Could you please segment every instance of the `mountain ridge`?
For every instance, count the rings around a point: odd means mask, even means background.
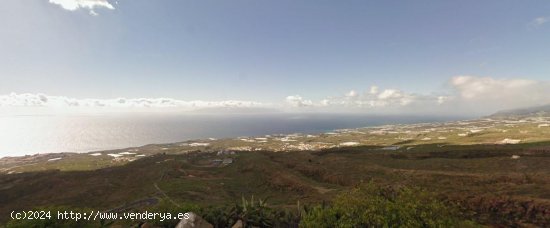
[[[490,115],[489,117],[518,117],[539,116],[550,116],[550,104],[545,104],[547,105],[536,106],[524,108],[510,109],[506,110],[502,110]]]

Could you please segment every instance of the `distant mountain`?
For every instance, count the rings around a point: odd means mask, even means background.
[[[500,111],[488,117],[518,117],[539,116],[543,116],[550,117],[550,104],[546,105],[540,106],[526,108],[507,110]]]

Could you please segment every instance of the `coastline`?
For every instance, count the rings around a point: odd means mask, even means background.
[[[219,114],[202,115],[170,114],[127,114],[110,115],[44,116],[32,116],[18,117],[14,119],[5,118],[0,121],[5,133],[0,135],[0,157],[32,156],[37,154],[56,153],[84,153],[124,149],[142,146],[181,143],[187,141],[215,138],[229,139],[244,136],[252,136],[261,137],[267,134],[315,134],[342,129],[350,129],[359,127],[372,127],[389,124],[433,123],[460,120],[466,117],[458,117],[392,115],[388,116],[372,115],[362,115],[346,113],[321,114],[305,113],[249,114],[244,115],[236,114],[225,115]]]
[[[481,119],[425,123],[384,125],[356,128],[338,129],[316,134],[295,133],[291,134],[279,134],[216,139],[212,138],[189,140],[171,143],[154,144],[116,149],[91,151],[82,153],[71,152],[51,153],[43,153],[32,155],[8,157],[0,158],[0,173],[13,173],[30,170],[58,169],[65,170],[93,169],[124,164],[146,157],[158,154],[185,154],[195,152],[244,151],[265,151],[280,152],[303,151],[318,151],[343,147],[371,146],[394,151],[406,151],[420,145],[432,145],[436,147],[442,147],[446,145],[472,145],[481,144],[488,145],[532,143],[546,141],[550,136],[549,128],[550,118],[498,119],[483,118]],[[84,168],[76,163],[88,164],[94,161],[101,161],[96,165],[89,165]],[[21,168],[21,166],[32,167],[34,168]]]

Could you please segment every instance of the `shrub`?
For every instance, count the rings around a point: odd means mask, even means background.
[[[269,207],[265,200],[259,199],[255,200],[253,196],[248,200],[242,197],[241,202],[228,207],[208,207],[201,210],[200,212],[204,219],[216,227],[230,227],[240,219],[245,227],[253,226],[254,227],[297,227],[300,219],[299,213],[293,213],[292,211]]]
[[[328,206],[326,205],[316,206],[305,211],[300,224],[301,227],[452,227],[458,225],[460,220],[456,219],[454,210],[448,207],[443,203],[437,200],[431,195],[426,192],[419,189],[403,187],[401,188],[383,188],[377,187],[372,183],[363,184],[339,195],[335,199],[332,205]]]

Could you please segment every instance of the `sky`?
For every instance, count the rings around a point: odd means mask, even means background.
[[[0,6],[0,75],[0,111],[16,107],[75,108],[75,107],[189,110],[214,107],[266,108],[276,110],[314,112],[485,114],[504,109],[550,104],[550,88],[550,1],[423,1],[413,1],[237,0],[226,1],[200,0],[1,0]]]

